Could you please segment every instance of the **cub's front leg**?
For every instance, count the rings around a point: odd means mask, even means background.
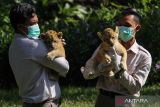
[[[53,60],[57,55],[56,54],[56,50],[53,50],[47,53],[47,59],[49,60]]]
[[[121,55],[120,68],[123,70],[127,70],[127,53],[126,49],[122,46],[123,45],[118,42],[115,46],[115,48],[116,52],[120,54]]]
[[[127,52],[125,48],[123,47],[121,47],[121,52],[122,58],[120,64],[121,69],[125,71],[126,69],[127,71]]]
[[[127,63],[126,65],[127,61],[126,63],[127,57],[127,52],[124,51],[121,55],[122,55],[122,57],[119,68],[121,68],[118,70],[120,71],[115,74],[115,78],[118,78],[116,79],[121,78],[121,76],[124,72],[125,71],[127,70]]]
[[[65,52],[58,49],[55,50],[55,49],[51,51],[47,54],[47,58],[50,60],[52,60],[57,57],[65,57]]]
[[[127,66],[126,62],[127,58],[127,53],[122,53],[122,59],[120,63],[120,68],[125,71],[126,69],[127,71]]]
[[[111,58],[108,54],[104,53],[106,54],[103,56],[105,56],[105,60],[107,64],[110,64],[111,62]]]

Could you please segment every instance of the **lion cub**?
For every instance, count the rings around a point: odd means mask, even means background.
[[[49,52],[47,54],[47,58],[50,60],[52,60],[57,57],[65,57],[65,50],[63,44],[61,40],[63,33],[61,32],[57,32],[52,30],[48,30],[46,33],[42,33],[40,36],[41,40],[42,38],[43,40],[47,46],[47,47],[49,50]]]
[[[110,65],[112,66],[108,66],[108,69],[105,69],[105,76],[109,77],[114,76],[116,70],[123,70],[123,71],[127,70],[127,66],[126,64],[127,58],[127,54],[126,50],[121,44],[118,39],[118,29],[117,26],[115,32],[113,29],[109,28],[104,29],[103,33],[102,35],[99,31],[97,34],[102,41],[102,43],[100,45],[99,50],[96,55],[95,58],[95,60],[97,63],[104,62],[108,65],[112,64]],[[121,57],[121,59],[120,64],[116,64],[118,63],[117,61],[116,54],[120,55]]]
[[[86,78],[92,78],[93,75],[93,78],[95,73],[98,75],[104,75],[106,77],[114,77],[116,71],[123,71],[127,70],[126,59],[127,61],[127,53],[125,48],[119,43],[118,36],[118,29],[117,26],[115,32],[113,29],[109,28],[104,29],[103,33],[101,34],[99,31],[97,34],[102,41],[102,42],[99,47],[95,56],[94,55],[90,63],[87,62],[85,67],[81,67],[81,69],[80,69],[85,79]],[[120,62],[118,62],[118,55],[122,56]],[[97,69],[99,69],[96,73],[95,70],[95,69],[99,68]]]

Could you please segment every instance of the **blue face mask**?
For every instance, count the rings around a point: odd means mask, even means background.
[[[38,38],[40,34],[40,29],[38,24],[34,24],[34,25],[28,27],[28,36],[27,34],[28,38],[38,39]]]
[[[126,42],[132,39],[134,33],[134,29],[130,27],[121,26],[117,27],[119,28],[119,37],[122,41]]]

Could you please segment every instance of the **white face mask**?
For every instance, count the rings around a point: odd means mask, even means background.
[[[28,38],[38,39],[38,38],[40,34],[40,29],[38,24],[34,24],[34,25],[28,27],[28,36],[27,34]]]

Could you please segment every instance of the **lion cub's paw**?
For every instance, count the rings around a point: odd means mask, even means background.
[[[111,63],[111,57],[110,57],[107,55],[105,55],[105,60],[107,64]]]
[[[47,59],[52,61],[55,57],[55,55],[49,53],[46,55]]]

